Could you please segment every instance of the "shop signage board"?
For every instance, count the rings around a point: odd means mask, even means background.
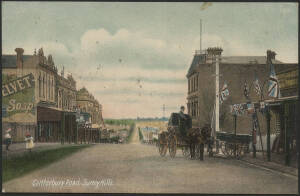
[[[281,90],[285,89],[289,89],[293,88],[297,89],[298,85],[298,69],[293,69],[295,70],[285,71],[287,72],[278,73],[279,85]]]
[[[34,75],[31,73],[21,77],[10,77],[6,75],[2,75],[2,118],[3,122],[36,122],[36,116],[35,93],[35,84]]]

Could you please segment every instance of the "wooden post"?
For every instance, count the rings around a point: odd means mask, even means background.
[[[76,120],[76,139],[75,143],[78,144],[78,124]]]
[[[237,150],[236,137],[237,120],[237,115],[234,115],[234,144],[235,144],[234,148],[234,152],[235,158],[237,156],[237,152],[236,154]]]
[[[86,127],[84,125],[84,142],[86,145]]]
[[[252,142],[253,154],[253,158],[256,158],[256,134],[255,119],[254,114],[252,115],[253,119],[253,125],[252,130],[253,128],[252,133]]]
[[[270,139],[270,123],[271,117],[269,109],[267,109],[266,118],[267,116],[267,160],[270,161],[271,161],[271,146],[270,142],[271,144]]]
[[[257,129],[259,132],[260,141],[262,150],[263,160],[265,158],[264,153],[263,145],[262,140],[261,131],[260,130],[260,126],[258,118],[256,111],[255,112],[255,117],[257,121]]]
[[[288,167],[290,164],[290,151],[289,153],[290,149],[289,148],[290,144],[289,137],[288,124],[289,116],[288,118],[289,112],[289,104],[287,103],[286,102],[284,106],[285,110],[285,163]]]

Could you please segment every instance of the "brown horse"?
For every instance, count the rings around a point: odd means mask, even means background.
[[[211,135],[211,127],[208,125],[210,124],[206,124],[200,129],[199,127],[195,127],[188,130],[187,135],[187,141],[190,145],[190,149],[191,159],[195,159],[196,151],[196,145],[199,149],[200,156],[200,160],[203,160],[204,146],[209,140]]]

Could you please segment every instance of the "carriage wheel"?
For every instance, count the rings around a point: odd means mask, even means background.
[[[157,147],[158,145],[158,150],[161,157],[164,157],[166,155],[167,149],[167,141],[164,139],[160,137],[158,140]]]
[[[169,137],[168,145],[169,147],[169,153],[171,158],[174,158],[176,154],[177,144],[176,137],[177,136],[173,135]]]
[[[246,146],[242,145],[243,144],[238,144],[237,147],[237,158],[239,159],[245,155]]]
[[[187,146],[183,146],[182,149],[183,156],[187,158],[190,157],[190,148]]]
[[[230,143],[225,143],[225,149],[226,155],[230,157],[234,155],[234,145],[233,145]]]
[[[222,141],[220,144],[220,146],[221,150],[224,155],[228,155],[227,154],[225,146],[225,142]]]

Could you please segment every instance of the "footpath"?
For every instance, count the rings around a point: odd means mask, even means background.
[[[279,155],[274,153],[271,154],[271,161],[267,161],[267,156],[265,152],[263,157],[263,155],[261,152],[257,152],[256,154],[256,158],[254,158],[253,159],[252,154],[247,154],[239,160],[245,162],[255,165],[272,170],[273,170],[286,174],[292,175],[298,177],[298,173],[297,160],[296,156],[291,158],[290,164],[289,166],[285,165],[284,160],[285,160],[283,155]]]
[[[267,161],[266,153],[264,153],[264,157],[261,152],[257,152],[256,154],[256,158],[253,158],[253,157],[252,153],[247,154],[242,157],[238,159],[235,160],[237,160],[246,164],[261,168],[266,170],[273,171],[288,175],[291,175],[295,177],[298,177],[298,173],[297,160],[294,156],[291,160],[290,166],[285,165],[284,162],[284,157],[281,155],[273,154],[272,152],[271,161]],[[227,159],[228,157],[220,153],[214,156],[217,156],[215,157],[223,158]],[[231,159],[235,159],[234,157],[231,157]]]
[[[9,151],[6,151],[6,145],[2,145],[2,158],[4,159],[8,157],[11,157],[21,155],[29,151],[26,148],[25,142],[22,143],[14,143],[9,146]],[[35,147],[31,150],[32,152],[37,151],[45,150],[58,148],[70,145],[76,145],[74,144],[65,143],[63,146],[61,143],[46,143],[42,142],[44,143],[34,143]]]

